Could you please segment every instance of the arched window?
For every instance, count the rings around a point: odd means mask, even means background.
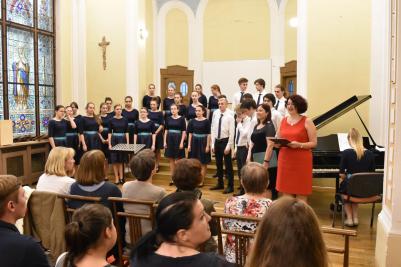
[[[185,81],[181,83],[180,87],[180,91],[184,97],[185,96],[186,96],[188,92],[188,85]]]
[[[54,112],[55,98],[55,82],[54,78],[55,68],[54,56],[55,52],[54,43],[55,39],[54,26],[54,0],[0,0],[2,9],[0,15],[1,30],[0,65],[2,72],[0,72],[0,119],[10,119],[13,123],[13,131],[14,137],[33,137],[47,133],[47,125]]]

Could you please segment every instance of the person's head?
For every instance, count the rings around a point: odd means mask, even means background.
[[[184,158],[177,161],[174,169],[172,175],[172,179],[174,183],[178,190],[187,191],[192,191],[196,189],[202,180],[202,166],[199,160],[195,159],[186,159]]]
[[[66,106],[65,108],[65,112],[66,116],[73,116],[73,110],[71,106]]]
[[[183,97],[181,92],[176,92],[174,95],[174,100],[175,104],[180,105],[182,102]]]
[[[196,249],[207,240],[210,238],[211,234],[209,226],[210,217],[205,211],[201,202],[193,192],[177,192],[168,195],[161,200],[158,206],[155,217],[156,224],[155,229],[143,237],[132,251],[132,257],[136,257],[140,261],[155,251],[155,245],[159,242],[166,242],[180,246]]]
[[[178,114],[178,106],[176,104],[172,104],[171,106],[170,104],[170,109],[171,113],[173,116],[177,116]]]
[[[285,97],[285,87],[283,85],[279,84],[274,87],[274,92],[277,99],[279,99],[283,97],[284,95]]]
[[[104,103],[107,105],[108,109],[108,111],[111,111],[112,110],[112,106],[113,102],[111,98],[112,97],[105,97]]]
[[[250,162],[241,168],[241,183],[246,193],[251,194],[261,195],[265,193],[267,189],[269,182],[268,172],[267,171],[262,164],[255,162]]]
[[[54,147],[50,152],[46,162],[44,172],[48,175],[64,176],[73,175],[75,167],[74,163],[75,163],[74,157],[75,153],[74,149],[70,148],[62,147]]]
[[[12,224],[14,224],[19,219],[24,217],[26,212],[26,199],[24,190],[18,180],[14,175],[0,175],[0,219]]]
[[[191,98],[193,103],[198,103],[199,97],[199,93],[197,91],[193,91],[191,94]]]
[[[234,110],[236,114],[237,118],[238,119],[243,120],[247,115],[247,110],[242,108],[241,109],[241,104],[238,104],[235,108]]]
[[[238,80],[238,84],[240,88],[240,89],[242,92],[246,91],[248,84],[248,79],[247,79],[243,77]]]
[[[216,96],[217,97],[221,95],[221,90],[219,86],[220,85],[215,84],[211,86],[211,91],[212,95]]]
[[[250,100],[243,100],[240,105],[240,108],[244,110],[246,110],[246,114],[249,116],[253,116],[254,113],[257,107],[256,102],[252,99]]]
[[[227,99],[225,95],[220,95],[218,98],[218,105],[221,112],[225,112],[225,111],[227,108],[228,103]]]
[[[308,105],[306,99],[299,95],[292,95],[287,99],[286,103],[286,107],[289,114],[301,114],[306,112],[307,111]]]
[[[140,117],[143,121],[144,120],[148,118],[148,111],[146,107],[142,107],[140,110]]]
[[[155,85],[152,83],[148,85],[148,89],[149,95],[154,95],[155,93]]]
[[[122,106],[121,104],[118,104],[114,105],[114,110],[115,116],[119,117],[120,115],[121,117],[122,111]]]
[[[258,227],[253,247],[247,260],[246,266],[283,266],[304,267],[308,266],[321,267],[328,267],[328,260],[326,248],[317,218],[312,208],[302,201],[298,199],[289,197],[283,197],[273,202],[274,203],[268,209]]]
[[[155,153],[150,149],[144,149],[132,158],[129,164],[132,173],[135,178],[140,181],[148,181],[155,174],[156,166],[156,162]]]
[[[153,97],[150,102],[150,107],[152,111],[157,111],[158,107],[158,99],[155,97]]]
[[[276,102],[276,98],[275,97],[272,93],[267,93],[269,94],[265,94],[263,98],[263,103],[269,105],[271,109],[272,108],[273,108]]]
[[[133,102],[133,98],[130,96],[126,96],[124,99],[125,108],[130,109],[132,108]]]
[[[175,89],[176,89],[175,85],[171,83],[172,84],[169,84],[167,91],[168,97],[172,98],[173,96],[174,98]]]
[[[252,94],[248,93],[245,93],[242,98],[242,101],[240,102],[247,101],[253,100],[253,98]]]
[[[100,115],[104,115],[107,114],[108,110],[108,106],[107,104],[103,102],[102,104],[101,102],[99,109],[100,107]]]
[[[271,110],[269,105],[265,104],[260,104],[262,105],[259,105],[256,111],[258,124],[265,124],[269,121],[271,121]]]
[[[80,161],[80,164],[76,173],[75,177],[77,182],[81,185],[88,185],[88,186],[100,183],[105,180],[106,174],[106,159],[104,153],[100,150],[92,150],[85,152]]]
[[[86,112],[88,116],[94,116],[95,114],[95,104],[92,102],[88,102],[85,108]]]
[[[62,105],[57,105],[55,108],[55,117],[58,119],[60,119],[64,118],[65,112],[65,107]]]
[[[65,227],[65,237],[67,253],[66,259],[63,266],[76,266],[76,263],[80,261],[91,249],[92,252],[104,253],[106,257],[108,250],[112,249],[116,242],[117,238],[117,233],[113,221],[112,214],[108,208],[100,204],[86,204],[75,211],[72,217],[72,221]]]
[[[79,109],[77,102],[71,102],[70,105],[73,111],[73,115],[76,115],[78,111],[78,107]]]
[[[202,90],[203,89],[202,85],[198,83],[198,84],[195,85],[194,91],[198,92],[198,93],[200,97],[203,93]]]
[[[258,92],[262,92],[263,91],[265,87],[265,83],[264,79],[260,78],[254,81],[254,83],[255,87]]]
[[[202,105],[198,105],[197,107],[196,105],[195,111],[196,117],[199,118],[203,118],[205,117],[207,112],[205,107]]]
[[[364,153],[363,139],[361,135],[357,129],[353,128],[351,128],[348,133],[348,134],[347,138],[350,145],[355,151],[357,155],[357,159],[359,160],[363,157]]]

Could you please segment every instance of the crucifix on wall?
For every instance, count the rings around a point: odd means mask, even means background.
[[[98,44],[102,49],[103,65],[103,69],[106,70],[106,49],[109,44],[110,46],[110,42],[106,41],[106,37],[104,36],[103,35],[102,42],[98,43]]]

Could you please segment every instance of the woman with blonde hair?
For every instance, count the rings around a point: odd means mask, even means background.
[[[341,182],[339,192],[342,193],[347,193],[346,190],[348,179],[351,175],[355,173],[366,172],[375,172],[375,167],[374,154],[370,151],[365,149],[363,145],[363,141],[362,137],[359,132],[355,128],[351,128],[348,133],[348,141],[351,148],[347,149],[343,151],[340,163],[340,178]],[[359,225],[358,216],[358,204],[354,203],[345,203],[344,207],[346,212],[347,218],[344,223],[345,225],[350,227]]]
[[[72,148],[58,147],[54,147],[50,152],[47,160],[45,166],[44,172],[39,178],[36,189],[39,191],[44,191],[57,193],[64,194],[68,194],[70,190],[70,186],[76,181],[68,176],[74,175],[75,165],[74,166],[75,161],[74,158],[75,152]]]
[[[307,267],[311,266],[318,267],[328,267],[328,260],[326,248],[320,228],[318,220],[312,208],[303,201],[295,198],[287,197],[282,197],[271,205],[259,225],[253,247],[247,259],[246,266],[251,267],[259,266],[262,267]]]

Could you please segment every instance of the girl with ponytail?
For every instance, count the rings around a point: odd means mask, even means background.
[[[236,265],[227,262],[215,253],[202,253],[197,250],[202,244],[210,238],[210,234],[209,222],[211,218],[204,210],[204,207],[196,195],[191,192],[177,192],[169,195],[162,199],[156,211],[156,218],[155,229],[147,234],[139,240],[136,246],[132,249],[131,260],[131,266],[140,267],[151,267],[156,266],[171,267],[187,266],[196,267],[227,267]]]

